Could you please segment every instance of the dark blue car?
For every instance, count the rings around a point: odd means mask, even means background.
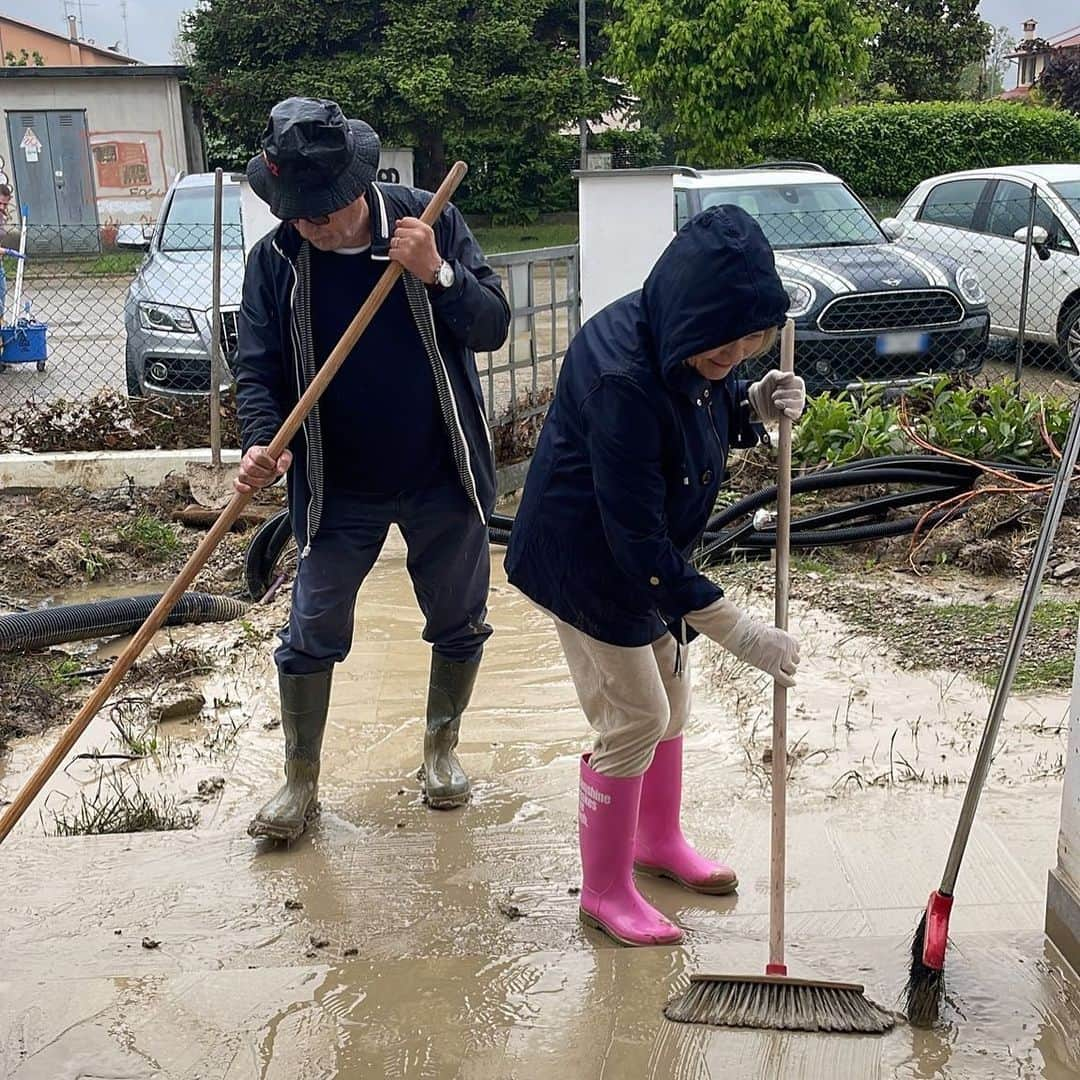
[[[929,374],[980,371],[985,356],[989,332],[988,301],[974,269],[954,259],[893,243],[867,208],[841,179],[807,163],[779,164],[744,169],[697,172],[686,168],[675,179],[676,228],[695,214],[716,204],[734,204],[756,218],[776,253],[776,264],[791,301],[790,315],[796,323],[796,364],[811,393],[854,388],[867,383],[901,385]],[[745,374],[752,379],[776,363],[776,357],[767,357]]]

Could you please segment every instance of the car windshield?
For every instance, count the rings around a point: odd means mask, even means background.
[[[1055,183],[1051,187],[1061,199],[1067,203],[1075,215],[1080,219],[1080,180]]]
[[[213,247],[214,191],[212,186],[177,189],[172,198],[163,230],[160,248],[164,251],[211,251]],[[228,186],[223,189],[222,214],[222,244],[225,249],[243,249],[239,186]]]
[[[703,209],[720,204],[734,204],[746,211],[758,221],[770,243],[776,249],[850,246],[886,243],[886,239],[873,218],[845,186],[838,183],[707,188],[701,192]]]

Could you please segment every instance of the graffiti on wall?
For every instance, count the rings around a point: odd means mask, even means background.
[[[165,159],[164,139],[161,130],[134,131],[92,131],[88,136],[94,169],[99,220],[106,228],[127,224],[151,224],[155,221],[168,186]]]
[[[0,184],[7,185],[12,185],[6,172],[6,162],[2,155],[0,157]]]

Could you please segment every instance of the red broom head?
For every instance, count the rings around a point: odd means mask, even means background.
[[[943,971],[948,937],[948,925],[954,898],[935,891],[930,895],[926,913],[925,928],[922,955],[922,964],[935,971]]]

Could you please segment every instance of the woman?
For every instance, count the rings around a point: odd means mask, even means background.
[[[580,761],[579,837],[583,871],[581,918],[625,945],[678,943],[683,932],[648,904],[634,886],[633,871],[668,877],[696,893],[729,894],[738,885],[734,871],[695,852],[681,832],[682,732],[691,700],[684,645],[702,632],[743,660],[791,686],[798,659],[798,644],[790,635],[743,613],[687,560],[714,506],[730,446],[748,447],[760,440],[760,425],[801,414],[806,397],[802,379],[773,371],[751,386],[731,376],[738,364],[771,348],[789,305],[767,241],[752,217],[735,207],[719,205],[691,219],[662,254],[641,291],[615,302],[587,322],[567,352],[556,394],[540,437],[505,560],[510,580],[553,618],[583,710],[595,732],[594,750]]]

